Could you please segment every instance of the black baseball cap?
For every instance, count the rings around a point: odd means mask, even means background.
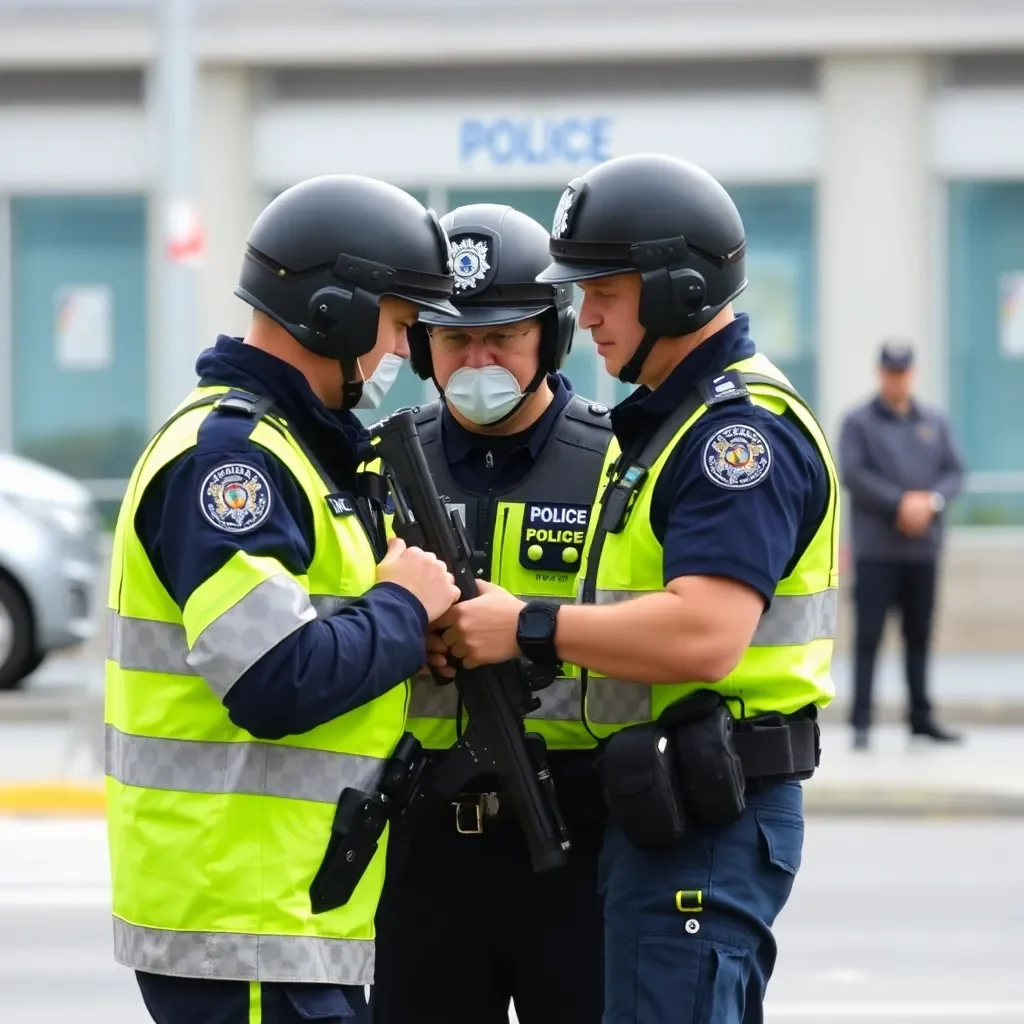
[[[911,368],[914,362],[914,354],[913,349],[908,343],[897,340],[888,340],[882,344],[879,356],[879,366],[883,369],[894,371],[905,371]]]

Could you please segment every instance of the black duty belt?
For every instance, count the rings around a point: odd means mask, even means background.
[[[770,713],[747,719],[736,720],[733,735],[735,750],[741,761],[747,780],[759,784],[753,788],[763,787],[764,782],[806,778],[813,774],[820,760],[820,732],[817,720],[817,709],[812,706],[790,715]]]
[[[771,713],[735,721],[733,740],[746,777],[748,793],[757,793],[777,783],[810,778],[820,761],[820,733],[815,706],[810,706],[790,715]],[[595,751],[550,751],[549,764],[568,824],[593,824],[603,820],[606,813]],[[454,801],[427,800],[422,810],[432,818],[451,823],[460,834],[479,835],[488,827],[515,826],[516,820],[498,787],[498,778],[481,777],[478,786],[460,793]]]
[[[600,776],[596,762],[596,749],[577,751],[554,750],[547,753],[548,764],[558,795],[564,818],[571,828],[603,824],[606,814]],[[482,776],[452,800],[426,799],[420,809],[421,815],[455,828],[460,834],[478,835],[483,833],[485,826],[489,829],[518,828],[518,821],[510,803],[500,789],[500,780],[495,776]],[[444,758],[446,752],[438,752],[432,756],[438,761]]]

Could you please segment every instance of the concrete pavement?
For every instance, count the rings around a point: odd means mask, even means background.
[[[1024,978],[1019,970],[1020,921],[1024,918],[1024,821],[889,820],[828,818],[808,822],[801,868],[792,896],[774,928],[780,950],[765,1009],[766,1021],[775,1022],[869,1020],[882,1024],[910,1021],[973,1024],[983,1021],[1024,1021]],[[113,964],[109,915],[109,874],[103,825],[97,821],[28,821],[0,818],[0,1020],[5,1024],[73,1021],[77,1024],[139,1024],[147,1018],[130,972]]]

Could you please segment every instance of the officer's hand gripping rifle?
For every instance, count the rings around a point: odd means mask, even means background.
[[[455,685],[469,717],[466,731],[434,772],[433,789],[438,796],[453,796],[458,786],[477,775],[493,771],[501,777],[525,833],[534,871],[538,873],[565,865],[570,844],[545,758],[544,740],[539,735],[526,735],[522,717],[537,705],[520,665],[515,661],[469,669],[456,665]],[[479,596],[471,561],[471,548],[458,512],[449,512],[436,489],[421,446],[411,410],[401,410],[372,427],[375,448],[394,506],[394,532],[410,546],[417,546],[433,553],[447,565],[461,593],[460,601]]]

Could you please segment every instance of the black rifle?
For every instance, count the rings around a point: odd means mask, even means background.
[[[525,732],[523,717],[540,705],[526,680],[521,663],[511,661],[467,670],[456,663],[455,684],[469,720],[465,732],[434,770],[430,784],[436,797],[450,798],[469,780],[483,773],[497,773],[510,797],[525,834],[534,871],[538,873],[565,865],[570,844],[547,763],[543,737]],[[460,601],[479,596],[472,566],[472,550],[459,514],[446,508],[435,487],[418,436],[413,414],[408,408],[397,412],[372,427],[376,453],[382,461],[382,472],[394,505],[394,533],[408,544],[432,552],[447,565],[460,591]],[[451,682],[435,673],[440,684]]]

